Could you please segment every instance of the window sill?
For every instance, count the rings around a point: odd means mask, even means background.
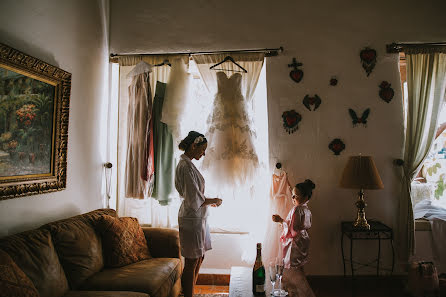
[[[415,231],[431,231],[431,225],[430,221],[429,221],[425,219],[417,219],[416,218],[414,228],[415,226]]]
[[[219,228],[212,228],[211,226],[210,231],[210,233],[213,234],[219,234],[238,235],[249,235],[250,233],[251,232],[245,231],[241,231],[227,230]],[[152,227],[152,225],[150,224],[140,224],[141,227]],[[172,227],[172,229],[178,230],[178,226],[174,226],[176,227]]]

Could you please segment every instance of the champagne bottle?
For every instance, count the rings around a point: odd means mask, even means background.
[[[256,295],[265,295],[265,270],[261,257],[261,243],[257,243],[257,254],[255,262],[253,269],[252,280],[252,286],[253,294]]]

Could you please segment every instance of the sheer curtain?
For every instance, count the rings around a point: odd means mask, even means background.
[[[433,143],[437,127],[438,118],[444,98],[446,82],[446,54],[442,53],[422,53],[414,51],[408,51],[406,54],[408,99],[407,106],[405,140],[404,150],[403,183],[402,193],[399,202],[399,240],[400,256],[402,261],[405,263],[414,252],[414,222],[411,198],[411,183],[419,169],[420,169]]]
[[[129,56],[119,57],[119,62],[120,68],[119,77],[118,122],[118,149],[117,180],[118,186],[117,193],[117,211],[119,216],[130,216],[138,218],[140,224],[164,227],[171,227],[175,225],[179,205],[179,201],[174,199],[168,206],[161,206],[157,200],[146,197],[144,199],[132,198],[126,198],[125,187],[125,171],[126,163],[128,118],[129,96],[128,88],[132,80],[126,77],[128,74],[141,60],[153,65],[161,63],[166,59],[172,61],[175,59],[181,59],[185,64],[189,61],[187,56],[156,56]],[[153,67],[149,77],[152,97],[155,93],[156,81],[167,83],[170,75],[170,67],[166,65],[158,67]]]

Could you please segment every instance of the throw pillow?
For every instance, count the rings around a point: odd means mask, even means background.
[[[40,296],[37,290],[34,285],[31,281],[6,252],[0,250],[0,296],[32,297],[38,297]]]
[[[107,215],[103,215],[99,223],[99,228],[102,234],[102,240],[104,256],[104,264],[108,267],[119,267],[147,259],[151,258],[144,233],[136,218],[126,217],[118,218]]]

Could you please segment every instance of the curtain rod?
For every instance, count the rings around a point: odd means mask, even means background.
[[[439,48],[443,48],[443,46],[446,50],[446,42],[435,42],[431,43],[394,43],[386,45],[387,53],[395,53],[404,52],[404,50],[411,49],[422,49]]]
[[[277,56],[279,53],[284,51],[284,49],[282,46],[278,48],[252,49],[235,50],[217,51],[213,51],[191,52],[185,52],[165,53],[161,53],[139,54],[116,54],[112,53],[110,54],[110,58],[114,58],[122,56],[144,56],[167,55],[195,55],[206,54],[239,53],[249,53],[264,52],[266,57],[270,57]]]

